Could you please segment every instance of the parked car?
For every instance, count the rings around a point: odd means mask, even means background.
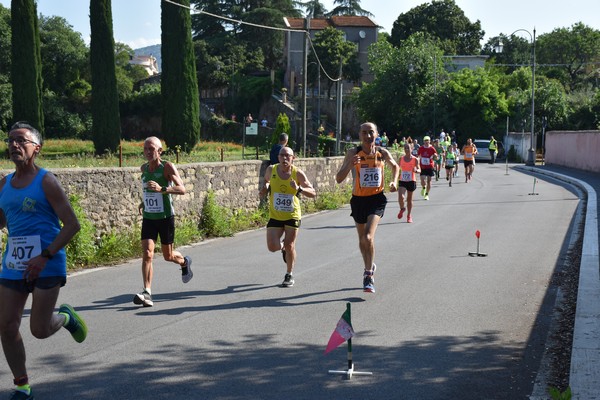
[[[490,139],[474,139],[473,143],[477,148],[478,152],[475,156],[475,161],[484,161],[489,162],[491,158],[489,151],[489,145]],[[504,148],[502,142],[497,141],[498,152],[496,156],[496,160],[504,159]]]

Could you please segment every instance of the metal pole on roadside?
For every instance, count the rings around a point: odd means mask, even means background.
[[[337,105],[336,137],[335,148],[335,154],[336,156],[340,154],[340,144],[342,133],[342,114],[343,116],[342,107],[342,94],[343,90],[342,77],[342,70],[343,64],[342,59],[340,56],[339,78],[338,82]]]
[[[302,103],[302,123],[303,145],[303,157],[306,157],[307,149],[307,114],[306,109],[307,103],[306,99],[307,81],[307,74],[308,44],[310,32],[310,18],[306,18],[306,31],[304,36],[303,57],[303,76],[302,78],[303,82]]]
[[[545,133],[547,125],[547,117],[543,115],[542,120],[542,165],[545,165]]]
[[[506,130],[504,146],[503,145],[504,149],[505,162],[506,168],[505,175],[509,175],[508,170],[508,153],[506,147],[508,145],[509,129],[509,116],[507,116],[506,121]]]
[[[242,160],[244,160],[245,154],[245,124],[241,124],[242,128],[242,135],[243,139],[242,146]]]

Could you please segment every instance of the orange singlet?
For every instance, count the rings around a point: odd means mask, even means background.
[[[464,157],[463,159],[467,161],[471,161],[473,160],[474,152],[474,145],[465,145],[464,149]]]
[[[412,181],[416,181],[416,176],[414,168],[417,167],[418,159],[417,157],[411,156],[411,161],[406,161],[404,156],[400,158],[400,181],[407,182]]]
[[[376,150],[375,154],[366,154],[362,149],[360,145],[357,149],[357,155],[359,155],[361,161],[355,165],[352,171],[353,177],[353,190],[352,194],[355,196],[369,196],[381,193],[384,189],[384,164],[382,152]]]

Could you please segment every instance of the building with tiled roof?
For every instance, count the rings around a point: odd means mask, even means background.
[[[369,82],[373,81],[373,76],[369,69],[368,62],[368,47],[377,40],[379,26],[367,16],[335,16],[328,18],[320,18],[308,19],[308,30],[306,18],[284,18],[284,22],[287,28],[306,31],[307,29],[313,39],[317,33],[328,27],[332,27],[343,31],[346,40],[356,44],[358,51],[358,60],[361,66],[363,73],[362,81]],[[304,51],[304,32],[286,32],[285,39],[286,72],[284,80],[284,84],[293,95],[297,93],[299,85],[303,80],[302,74]],[[344,82],[344,90],[351,90],[353,84]]]

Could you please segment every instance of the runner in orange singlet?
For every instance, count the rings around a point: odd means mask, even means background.
[[[384,167],[386,163],[392,168],[392,179],[389,184],[390,192],[397,191],[396,183],[398,179],[399,167],[387,149],[374,145],[378,134],[377,126],[373,123],[367,122],[361,125],[359,136],[361,144],[348,150],[342,165],[336,175],[336,181],[341,184],[351,171],[353,188],[351,203],[351,214],[354,219],[359,238],[359,246],[364,263],[363,288],[365,292],[375,292],[373,276],[376,268],[374,261],[375,250],[374,239],[377,226],[384,213],[387,200],[384,194]]]
[[[474,155],[477,154],[477,150],[476,146],[472,144],[472,139],[468,138],[466,143],[463,147],[461,152],[463,155],[465,171],[465,183],[471,180],[474,169]]]

